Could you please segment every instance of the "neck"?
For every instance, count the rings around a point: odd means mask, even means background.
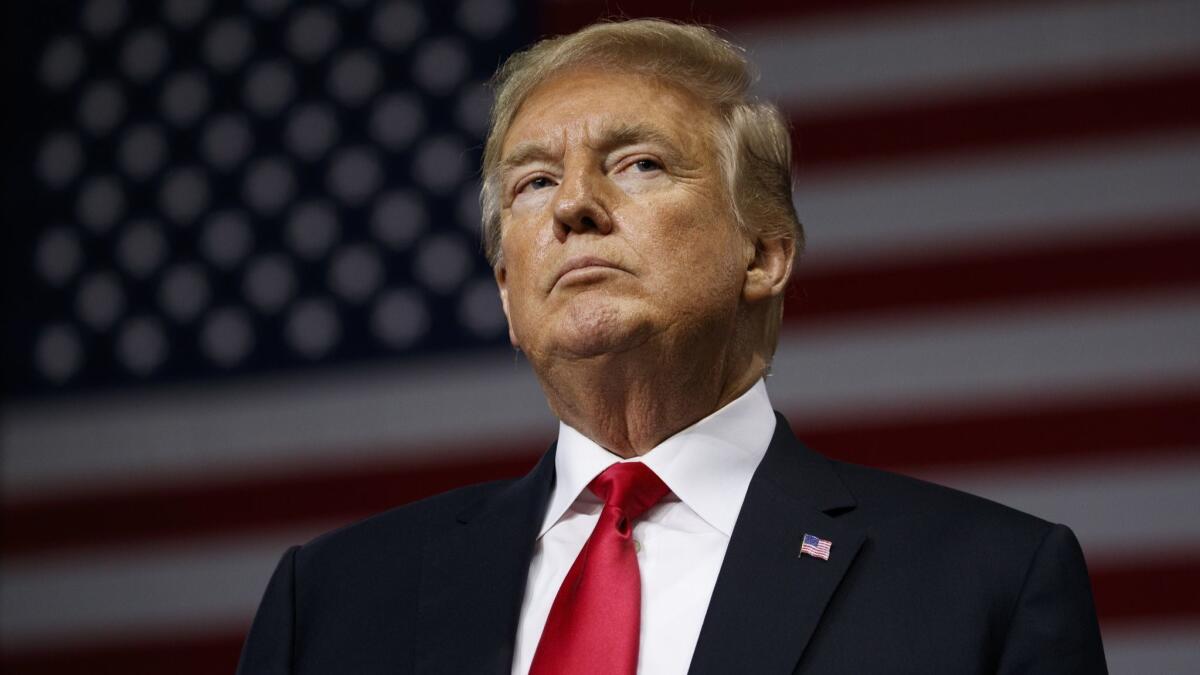
[[[667,350],[649,348],[641,350],[533,364],[552,410],[561,420],[614,454],[626,458],[643,455],[672,435],[702,419],[734,400],[755,384],[766,371],[766,358],[756,351],[725,349],[712,354],[694,349]]]

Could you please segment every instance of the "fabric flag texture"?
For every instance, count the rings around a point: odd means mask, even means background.
[[[791,287],[768,390],[805,443],[826,455],[930,479],[1069,525],[1085,547],[1111,672],[1197,673],[1200,658],[1200,217],[1200,4],[1197,0],[993,1],[880,0],[781,2],[514,0],[246,0],[86,1],[4,4],[5,71],[3,404],[0,428],[0,672],[230,673],[270,572],[286,547],[359,518],[462,484],[522,474],[552,440],[556,426],[528,366],[509,349],[495,285],[478,243],[478,163],[490,100],[483,84],[503,57],[539,36],[569,31],[616,12],[702,21],[744,46],[763,74],[756,93],[779,102],[792,124],[796,153],[795,203],[809,240]]]

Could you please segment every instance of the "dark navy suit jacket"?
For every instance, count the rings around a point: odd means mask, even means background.
[[[780,415],[774,438],[750,485],[719,576],[691,664],[691,675],[783,674],[1014,673],[1058,675],[1106,673],[1106,669],[1090,587],[1080,547],[1070,530],[970,495],[885,472],[829,460],[802,446]],[[242,653],[241,675],[509,674],[516,628],[534,542],[554,483],[554,448],[522,479],[470,487],[398,508],[287,551],[274,574]],[[829,561],[797,555],[806,532],[833,542]]]

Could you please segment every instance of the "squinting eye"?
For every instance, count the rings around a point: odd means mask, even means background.
[[[635,165],[639,171],[646,172],[653,171],[661,169],[661,167],[656,161],[649,159],[642,159],[635,162]]]

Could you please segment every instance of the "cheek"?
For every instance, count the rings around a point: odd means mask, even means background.
[[[512,219],[520,221],[530,219],[545,210],[551,198],[552,188],[547,187],[536,190],[527,190],[516,195],[510,207],[510,212]]]
[[[692,283],[721,283],[718,279],[735,280],[741,270],[742,243],[734,224],[721,217],[718,205],[704,204],[671,205],[649,210],[646,215],[656,226],[644,234],[642,248],[654,262],[668,263],[672,276],[694,275]]]
[[[500,244],[505,263],[505,282],[511,312],[515,315],[527,315],[536,308],[538,301],[542,294],[545,272],[554,263],[548,259],[551,249],[541,238],[538,232],[524,224],[511,222],[506,230]]]
[[[661,173],[630,171],[623,171],[613,177],[613,184],[623,193],[630,196],[637,196],[658,193],[671,187],[671,178]]]
[[[523,232],[519,238],[514,238],[512,249],[513,255],[510,266],[510,274],[514,273],[513,268],[521,283],[531,287],[536,284],[539,277],[549,263],[549,259],[552,253],[550,242],[544,241],[547,237],[540,232]],[[552,232],[548,238],[553,239]]]

